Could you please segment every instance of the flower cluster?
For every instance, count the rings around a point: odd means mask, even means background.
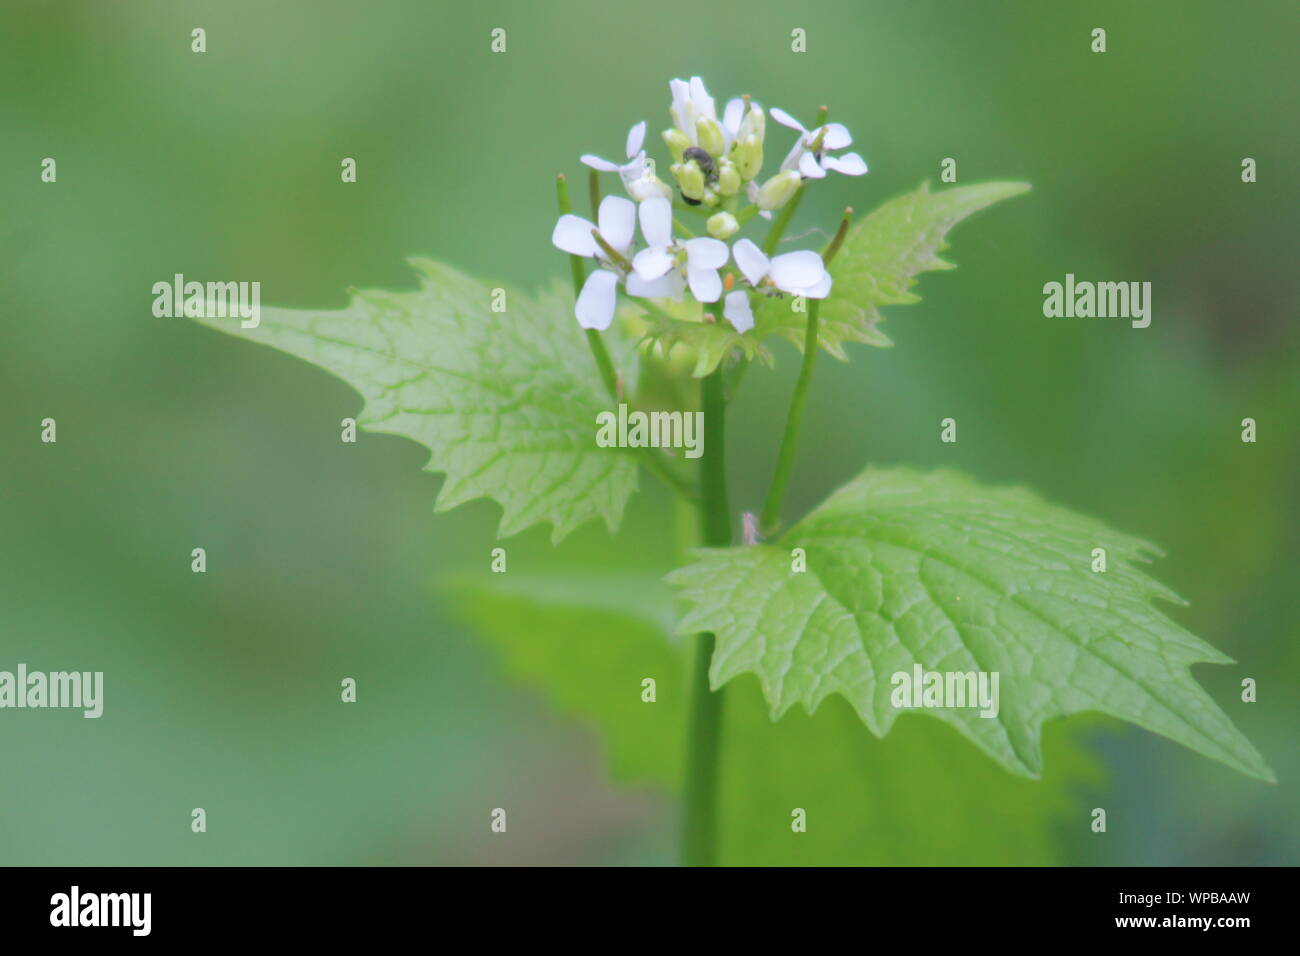
[[[826,177],[828,170],[854,176],[867,173],[866,163],[858,153],[830,154],[848,148],[853,138],[841,123],[823,123],[809,130],[781,109],[764,110],[746,96],[728,101],[719,120],[714,101],[700,78],[670,81],[672,126],[661,135],[673,159],[670,169],[677,190],[658,177],[656,167],[644,149],[646,122],[636,123],[628,133],[623,164],[585,153],[581,162],[597,172],[616,172],[629,198],[607,196],[599,202],[595,223],[568,212],[559,217],[551,241],[561,250],[596,262],[577,298],[575,313],[582,328],[606,330],[614,318],[619,285],[632,298],[682,301],[687,292],[700,304],[723,302],[722,315],[740,334],[754,327],[750,296],[787,294],[820,299],[830,294],[832,280],[819,253],[804,249],[771,256],[748,238],[734,238],[754,216],[767,219],[792,200],[807,181]],[[776,174],[761,180],[768,115],[777,123],[799,133]],[[674,208],[703,217],[706,236],[696,236],[674,217]]]

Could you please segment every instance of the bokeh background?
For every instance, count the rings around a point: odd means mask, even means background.
[[[960,269],[922,277],[920,305],[887,310],[894,350],[852,349],[852,363],[820,362],[790,503],[800,513],[869,462],[957,466],[986,481],[1015,482],[1161,544],[1170,555],[1153,570],[1192,603],[1169,613],[1240,663],[1195,672],[1276,769],[1281,783],[1264,786],[1151,734],[1095,717],[1052,725],[1041,784],[1010,778],[933,719],[904,718],[886,742],[873,741],[838,702],[765,728],[747,686],[736,690],[730,726],[755,725],[725,767],[724,857],[728,862],[1274,864],[1299,862],[1297,707],[1300,282],[1295,264],[1299,9],[1292,0],[1061,4],[1025,2],[553,2],[49,0],[0,9],[0,668],[104,670],[107,713],[97,722],[68,711],[0,711],[0,864],[657,864],[674,862],[680,698],[667,679],[654,717],[615,684],[676,651],[658,632],[673,608],[656,581],[672,560],[661,540],[668,503],[655,488],[637,497],[619,538],[591,526],[552,552],[544,529],[508,540],[511,574],[487,579],[498,508],[482,501],[436,517],[423,449],[387,436],[341,445],[337,423],[361,404],[344,384],[298,360],[150,312],[152,283],[172,277],[261,280],[264,305],[341,308],[349,287],[413,288],[405,257],[418,253],[527,290],[565,272],[549,240],[555,173],[578,174],[580,152],[617,156],[631,122],[666,123],[668,78],[702,73],[718,101],[743,91],[806,119],[824,102],[853,130],[871,175],[828,180],[802,207],[793,233],[824,226],[845,203],[863,210],[937,176],[942,158],[956,157],[960,181],[1025,179],[1035,190],[957,227],[949,257]],[[759,504],[797,362],[781,345],[775,372],[751,371],[729,429],[737,509]],[[1154,283],[1154,324],[1043,318],[1041,285],[1063,275]],[[557,580],[604,597],[604,607],[570,610]],[[789,807],[810,807],[810,833],[789,835]],[[938,421],[958,418],[960,443],[940,445]],[[492,808],[509,809],[509,834],[488,833]],[[359,680],[359,703],[338,702],[342,677]],[[1259,703],[1238,702],[1245,676],[1259,680]],[[58,419],[57,445],[38,441],[42,418]],[[1109,833],[1088,831],[1094,806],[1108,809]],[[342,157],[357,158],[359,182],[339,182]],[[190,808],[207,809],[208,833],[190,833]],[[190,573],[194,546],[208,549],[208,573]],[[1245,416],[1258,420],[1258,444],[1238,440]],[[489,53],[492,28],[507,29],[508,52]],[[1088,50],[1095,26],[1109,31],[1105,55]],[[58,183],[39,182],[45,156],[57,158]],[[207,30],[208,53],[190,53],[192,28]],[[789,52],[794,27],[807,30],[808,53]],[[1258,160],[1258,183],[1239,180],[1245,156]]]

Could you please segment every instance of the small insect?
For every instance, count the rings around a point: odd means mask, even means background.
[[[717,171],[712,158],[703,148],[692,146],[683,151],[683,160],[695,160],[706,180],[713,185],[717,182]]]
[[[683,161],[694,160],[704,176],[707,183],[711,185],[717,185],[717,171],[712,158],[704,149],[693,145],[683,151]],[[688,205],[695,206],[700,205],[700,200],[691,199],[683,194],[683,199]]]

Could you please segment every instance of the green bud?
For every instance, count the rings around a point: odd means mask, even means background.
[[[739,136],[732,147],[731,156],[736,166],[742,181],[747,182],[753,179],[761,169],[763,158],[762,137],[751,135],[749,136]]]
[[[741,184],[741,178],[736,166],[730,159],[721,159],[718,166],[718,191],[723,196],[731,196],[738,192]]]
[[[712,188],[706,186],[704,192],[702,201],[705,206],[712,207],[716,206],[720,203],[721,199],[717,192]]]
[[[756,137],[760,148],[764,140],[765,132],[765,115],[762,109],[751,105],[742,120],[738,134],[738,138]]]
[[[739,229],[739,224],[735,216],[728,212],[719,212],[708,219],[706,225],[709,235],[720,240],[724,240],[736,233]]]
[[[793,196],[800,186],[802,180],[800,174],[794,170],[787,170],[772,177],[760,188],[757,200],[757,204],[761,210],[774,210],[783,207]]]
[[[721,128],[717,122],[706,117],[699,117],[696,122],[696,129],[699,146],[715,159],[721,157],[726,148],[725,141]]]
[[[688,136],[678,129],[674,128],[663,131],[662,137],[673,158],[674,162],[680,163],[683,158],[684,150],[692,145]]]
[[[680,187],[683,195],[687,198],[698,201],[703,201],[705,186],[705,180],[704,175],[699,166],[694,160],[683,163],[673,164],[670,168]]]

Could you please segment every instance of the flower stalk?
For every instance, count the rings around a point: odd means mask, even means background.
[[[781,511],[792,468],[796,445],[815,365],[818,348],[818,331],[821,300],[814,299],[809,301],[800,373],[794,389],[772,481],[759,520],[759,533],[766,538],[772,535],[780,528]],[[851,206],[845,210],[838,229],[823,254],[823,261],[828,265],[842,245],[851,221],[852,211]]]
[[[699,633],[695,638],[688,731],[683,834],[683,864],[690,866],[711,866],[717,863],[717,795],[725,698],[723,689],[712,689],[709,675],[716,639],[712,633]],[[721,366],[701,381],[701,401],[706,432],[705,453],[701,460],[701,487],[700,520],[703,543],[709,547],[725,547],[731,543],[731,520],[727,489],[725,455],[725,426],[726,402],[723,386],[723,370]]]

